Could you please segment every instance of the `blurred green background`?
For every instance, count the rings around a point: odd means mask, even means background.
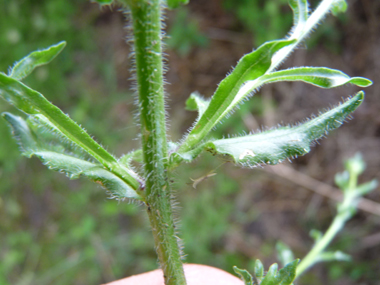
[[[84,180],[69,180],[61,174],[49,171],[35,158],[21,158],[4,120],[0,121],[0,285],[98,284],[157,268],[157,264],[149,224],[143,207],[132,203],[109,200],[100,186]],[[66,48],[51,64],[39,68],[25,80],[26,84],[39,91],[68,114],[117,157],[139,147],[134,100],[130,78],[129,47],[125,42],[126,33],[123,15],[116,7],[103,7],[86,0],[63,0],[47,1],[25,0],[0,0],[0,70],[6,72],[12,64],[30,52],[64,40],[68,43]],[[251,170],[241,169],[205,154],[196,163],[181,166],[173,175],[173,188],[178,197],[177,214],[179,218],[186,262],[212,265],[231,272],[234,265],[251,270],[255,258],[260,258],[267,267],[276,260],[275,244],[280,239],[293,248],[297,257],[302,258],[313,243],[307,233],[312,229],[325,230],[335,212],[335,203],[304,188],[297,177],[283,179],[265,167]],[[242,55],[265,41],[285,36],[291,25],[291,11],[285,0],[270,1],[256,0],[191,0],[189,5],[168,13],[168,56],[167,91],[169,95],[170,139],[176,141],[191,126],[196,114],[184,111],[184,102],[195,89],[207,97],[211,96],[218,83]],[[315,34],[285,62],[284,66],[316,65],[340,69],[352,76],[365,76],[375,81],[374,86],[367,89],[366,101],[355,114],[355,119],[330,135],[307,156],[298,159],[289,167],[332,186],[334,173],[342,170],[342,160],[361,150],[368,165],[363,181],[379,177],[380,161],[380,97],[376,82],[380,75],[379,37],[380,19],[380,1],[351,1],[347,14],[335,18],[330,16]],[[358,90],[351,86],[327,91],[299,84],[282,83],[264,88],[214,132],[216,137],[253,130],[266,126],[293,123],[334,104]],[[380,219],[376,215],[360,211],[331,246],[352,255],[353,262],[323,264],[317,266],[300,280],[299,284],[380,284]],[[193,189],[191,181],[213,171],[218,174],[206,180]],[[16,110],[1,100],[0,112]],[[379,188],[369,198],[380,203]]]

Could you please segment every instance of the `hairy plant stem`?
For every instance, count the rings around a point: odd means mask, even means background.
[[[337,208],[338,212],[331,224],[323,236],[317,241],[313,247],[297,267],[297,276],[299,276],[309,268],[318,262],[322,261],[320,257],[327,247],[331,242],[336,235],[341,231],[347,221],[353,216],[355,211],[352,205],[356,206],[357,196],[356,190],[357,184],[357,175],[350,175],[349,186],[344,192],[344,197],[343,201],[339,204]]]
[[[176,234],[172,211],[170,186],[168,180],[168,155],[166,134],[163,77],[161,14],[160,0],[127,0],[132,16],[137,87],[139,98],[139,106],[141,129],[141,135],[146,182],[145,187],[145,201],[160,264],[164,273],[165,285],[182,285],[186,284],[178,241]]]

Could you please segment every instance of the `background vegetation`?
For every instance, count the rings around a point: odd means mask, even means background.
[[[187,262],[208,264],[231,271],[233,265],[249,269],[255,258],[260,258],[266,266],[276,261],[275,244],[279,239],[292,247],[298,257],[302,257],[312,242],[307,233],[314,228],[325,230],[335,211],[334,202],[310,191],[333,185],[334,174],[342,169],[341,161],[359,150],[368,164],[363,182],[379,176],[380,119],[379,115],[380,99],[377,80],[380,76],[380,57],[379,53],[380,3],[373,1],[349,1],[348,14],[329,18],[304,46],[288,59],[289,65],[326,66],[338,69],[352,76],[363,76],[374,80],[375,84],[366,90],[367,99],[355,113],[355,119],[330,135],[308,155],[294,161],[292,165],[242,171],[230,164],[203,157],[194,164],[180,166],[174,185],[179,193],[179,214]],[[0,284],[24,285],[29,284],[97,284],[156,268],[156,256],[145,212],[137,205],[108,200],[101,188],[81,180],[68,181],[62,174],[50,172],[36,159],[22,159],[4,121],[0,121]],[[40,68],[26,79],[28,84],[59,106],[118,156],[138,146],[132,94],[128,59],[129,49],[124,40],[123,16],[116,8],[102,8],[85,0],[34,1],[30,0],[0,1],[0,70],[6,71],[13,62],[34,50],[65,40],[69,43],[62,54],[50,64]],[[291,25],[291,13],[285,1],[235,0],[191,0],[189,5],[178,11],[168,13],[168,83],[167,90],[170,95],[171,140],[177,140],[190,125],[196,114],[184,111],[184,102],[195,89],[205,96],[210,96],[218,83],[242,55],[266,40],[283,36]],[[281,83],[265,87],[218,129],[220,134],[241,132],[282,123],[293,123],[357,91],[353,86],[325,91],[298,83]],[[360,211],[332,246],[353,256],[353,261],[317,266],[300,280],[303,284],[378,284],[380,268],[380,225],[378,215]],[[212,172],[218,173],[192,189],[192,180]],[[380,203],[379,189],[368,197]],[[0,112],[13,108],[2,102]],[[293,173],[281,177],[291,167]]]

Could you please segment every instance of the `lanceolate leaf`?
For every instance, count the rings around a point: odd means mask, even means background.
[[[264,84],[282,81],[301,81],[323,88],[331,88],[343,85],[349,83],[354,84],[361,87],[366,87],[372,84],[370,80],[360,77],[350,77],[341,71],[322,67],[301,67],[299,68],[293,68],[285,70],[274,72],[264,75],[251,84],[255,85],[252,87],[256,89],[258,85],[264,85]]]
[[[235,162],[243,165],[252,166],[259,164],[277,164],[288,158],[291,158],[308,153],[313,142],[322,137],[330,131],[340,126],[347,117],[352,112],[360,105],[364,97],[364,92],[359,92],[356,96],[346,102],[335,108],[305,123],[292,127],[289,126],[267,131],[261,133],[226,139],[218,140],[206,143],[204,146],[208,151],[219,154],[230,156]]]
[[[181,151],[185,151],[189,150],[203,139],[215,125],[221,121],[239,102],[236,100],[243,84],[248,81],[253,80],[261,76],[267,71],[271,64],[271,59],[274,53],[280,49],[294,42],[295,41],[282,40],[278,41],[267,42],[251,53],[244,56],[238,63],[233,72],[224,79],[219,85],[210,102],[208,107],[187,137],[185,142],[181,147]]]
[[[88,133],[61,111],[60,109],[49,102],[43,95],[36,91],[31,89],[20,82],[0,72],[0,96],[22,111],[30,115],[43,115],[50,124],[56,128],[70,141],[76,144],[102,164],[129,184],[134,189],[138,189],[140,186],[139,179],[136,173],[126,168],[122,168],[117,162],[115,158],[89,136]]]
[[[100,163],[94,161],[81,159],[80,157],[82,154],[75,149],[75,145],[70,148],[68,148],[63,138],[56,133],[52,133],[57,139],[54,143],[46,137],[46,131],[39,125],[37,128],[35,123],[31,120],[26,121],[20,117],[4,112],[3,116],[11,126],[13,134],[19,144],[22,154],[28,157],[35,155],[50,169],[64,173],[71,179],[75,179],[81,176],[87,177],[91,180],[96,182],[106,189],[114,197],[118,199],[131,198],[141,199],[141,198],[134,189],[117,176],[103,167]],[[53,135],[49,131],[48,135]]]
[[[350,77],[346,74],[338,70],[321,67],[299,67],[279,71],[266,74],[254,80],[250,80],[244,84],[232,102],[240,102],[256,89],[266,84],[284,81],[300,81],[314,85],[323,88],[333,88],[350,83],[362,87],[368,87],[373,83],[369,80],[362,77]],[[188,109],[198,109],[200,116],[203,114],[208,106],[209,102],[201,98],[195,94],[192,94],[190,98],[188,99],[187,104]]]
[[[10,71],[9,77],[17,80],[21,80],[30,74],[36,67],[47,64],[57,56],[63,49],[66,45],[66,42],[63,41],[46,49],[38,51],[34,51],[27,56],[22,59],[14,65],[14,66]]]

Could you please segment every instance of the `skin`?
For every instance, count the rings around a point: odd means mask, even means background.
[[[244,285],[243,281],[227,272],[217,268],[204,265],[194,264],[184,264],[184,269],[187,282],[187,285]],[[152,271],[133,276],[109,283],[104,285],[165,285],[163,276],[161,268],[156,270]]]

